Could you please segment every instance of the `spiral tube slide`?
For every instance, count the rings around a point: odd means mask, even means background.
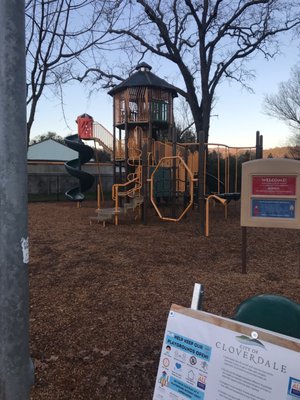
[[[81,166],[92,158],[94,154],[94,150],[90,147],[84,144],[79,137],[78,134],[76,134],[65,137],[65,144],[70,148],[78,152],[80,156],[76,159],[71,160],[65,163],[65,167],[69,174],[79,179],[80,186],[72,188],[65,193],[65,195],[69,200],[73,201],[77,201],[81,202],[85,199],[84,192],[91,188],[94,182],[94,177],[90,174],[86,172],[81,170]]]

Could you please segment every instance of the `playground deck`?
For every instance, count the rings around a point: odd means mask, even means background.
[[[249,229],[248,244],[248,275],[241,275],[241,231],[239,225],[239,204],[232,202],[229,206],[228,220],[224,220],[224,212],[221,207],[211,208],[210,238],[198,237],[197,232],[198,214],[194,211],[180,223],[164,222],[154,215],[149,217],[149,223],[146,227],[133,218],[120,219],[118,226],[89,223],[89,217],[95,214],[96,203],[85,202],[79,210],[74,203],[39,203],[29,205],[30,237],[30,300],[31,354],[36,368],[36,380],[31,399],[36,400],[58,399],[67,400],[150,400],[152,396],[160,352],[168,311],[172,302],[189,307],[195,282],[205,284],[204,310],[223,316],[231,316],[237,304],[249,296],[261,293],[273,293],[287,296],[296,302],[300,302],[299,255],[299,232],[290,230],[260,229]]]

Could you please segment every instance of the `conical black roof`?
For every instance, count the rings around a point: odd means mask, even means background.
[[[144,62],[139,64],[135,69],[138,71],[134,73],[121,83],[109,91],[108,94],[112,96],[121,91],[130,87],[141,87],[139,86],[150,87],[161,88],[170,91],[173,95],[173,97],[177,97],[177,91],[175,87],[170,84],[166,81],[160,78],[151,72],[152,67]]]

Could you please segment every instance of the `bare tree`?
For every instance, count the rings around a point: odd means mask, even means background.
[[[54,132],[48,131],[47,133],[43,134],[40,135],[31,140],[29,144],[30,145],[36,144],[42,142],[46,140],[51,139],[63,144],[64,142],[64,138]]]
[[[298,131],[299,132],[295,132],[290,139],[289,153],[292,158],[300,160],[300,132]]]
[[[260,52],[267,58],[275,56],[279,48],[278,38],[279,34],[297,27],[300,23],[300,17],[298,0],[203,0],[199,1],[185,0],[125,0],[118,2],[111,2],[109,13],[110,33],[119,40],[120,45],[124,50],[133,49],[141,59],[147,54],[162,57],[177,66],[183,79],[185,88],[178,88],[178,92],[188,101],[195,124],[196,132],[205,131],[205,141],[208,140],[212,103],[217,87],[223,79],[234,79],[247,87],[249,77],[254,73],[245,66],[248,59]]]
[[[194,123],[190,110],[190,108],[186,100],[180,96],[179,101],[176,106],[175,104],[174,111],[174,115],[176,135],[177,141],[182,143],[187,142],[196,142],[196,135]]]
[[[292,131],[292,135],[290,139],[290,145],[289,149],[290,155],[294,158],[300,158],[300,66],[295,66],[292,70],[290,79],[285,82],[280,83],[277,94],[266,95],[264,102],[264,107],[267,114],[280,120],[286,122]]]
[[[26,51],[27,73],[27,106],[28,110],[27,129],[28,144],[30,140],[30,133],[35,116],[39,100],[47,88],[51,89],[57,94],[61,89],[61,83],[74,73],[75,68],[80,68],[92,50],[96,47],[105,46],[105,32],[101,27],[101,20],[107,1],[83,0],[26,0]]]
[[[275,117],[285,122],[293,129],[300,130],[300,66],[299,66],[292,69],[291,76],[286,82],[280,82],[277,94],[267,95],[265,98],[264,106],[267,114],[271,116]]]

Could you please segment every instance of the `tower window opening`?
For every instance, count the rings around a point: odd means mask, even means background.
[[[152,120],[156,121],[160,121],[167,122],[168,120],[168,103],[167,103],[164,101],[153,101],[152,104]]]

